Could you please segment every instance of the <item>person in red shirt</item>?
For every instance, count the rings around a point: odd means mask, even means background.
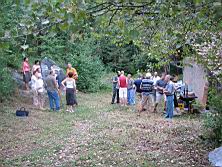
[[[127,78],[124,74],[124,71],[121,71],[121,74],[119,78],[118,77],[119,91],[120,104],[124,106],[128,105],[127,104],[127,89],[128,83]]]
[[[22,68],[23,76],[23,80],[25,83],[25,89],[28,90],[29,90],[29,86],[28,85],[29,81],[31,81],[31,79],[30,66],[28,61],[29,61],[27,57],[26,56],[23,60]]]

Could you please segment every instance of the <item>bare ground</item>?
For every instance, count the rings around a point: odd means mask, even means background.
[[[14,100],[12,104],[8,103],[1,107],[0,116],[1,123],[0,124],[0,162],[1,166],[88,166],[116,166],[173,167],[205,167],[209,166],[207,155],[210,149],[209,145],[202,141],[200,137],[203,132],[201,117],[192,115],[186,115],[174,118],[173,122],[167,122],[161,114],[155,114],[147,112],[142,113],[140,117],[137,116],[135,107],[121,107],[117,105],[109,105],[111,95],[103,93],[91,94],[78,93],[79,105],[76,113],[40,111],[31,108],[31,101],[25,98]],[[23,106],[31,110],[31,115],[27,118],[16,118],[14,115],[16,108]]]

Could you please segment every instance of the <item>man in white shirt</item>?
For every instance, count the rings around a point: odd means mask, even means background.
[[[156,82],[161,78],[159,77],[157,72],[154,72],[153,78],[152,79],[154,83],[155,86]]]

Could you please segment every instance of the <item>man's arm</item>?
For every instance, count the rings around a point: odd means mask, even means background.
[[[114,83],[118,83],[118,79],[116,80],[114,76],[112,79],[113,84]]]
[[[65,86],[66,79],[64,79],[61,83],[64,88]]]
[[[157,81],[154,87],[159,90],[162,90],[163,92],[164,88],[159,86],[158,83],[159,85],[158,81]]]

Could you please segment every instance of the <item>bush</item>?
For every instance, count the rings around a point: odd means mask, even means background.
[[[210,99],[209,99],[211,110],[211,112],[207,113],[206,114],[204,121],[205,127],[207,127],[207,131],[209,136],[212,140],[218,144],[221,144],[222,142],[222,99],[222,94],[216,94],[216,92],[211,92]]]
[[[2,101],[6,99],[8,97],[14,92],[15,84],[13,78],[12,80],[11,72],[9,70],[6,66],[6,65],[2,59],[0,59],[0,70],[1,68],[0,73],[0,101]]]
[[[93,92],[100,90],[100,88],[104,87],[103,83],[101,81],[104,76],[106,73],[104,66],[96,52],[97,46],[92,39],[87,39],[78,43],[70,43],[69,46],[72,49],[68,52],[71,53],[68,57],[68,61],[76,68],[79,76],[77,83],[77,88],[82,91]]]

